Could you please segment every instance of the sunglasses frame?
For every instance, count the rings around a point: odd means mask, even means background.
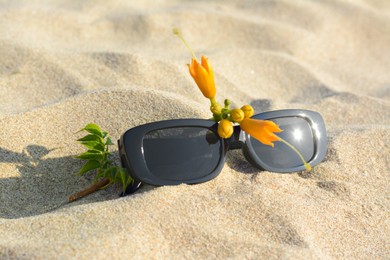
[[[198,119],[175,119],[150,123],[135,127],[128,130],[123,134],[118,141],[119,155],[121,159],[122,166],[125,168],[135,181],[135,185],[140,186],[140,182],[156,186],[169,185],[176,185],[184,183],[191,184],[206,182],[218,176],[224,166],[225,156],[228,150],[242,148],[245,157],[251,164],[260,169],[280,173],[295,172],[305,170],[304,165],[291,168],[277,168],[269,165],[263,161],[257,156],[251,143],[251,136],[240,129],[239,126],[235,126],[234,135],[229,139],[224,139],[218,136],[217,130],[218,124],[212,120]],[[220,157],[216,168],[208,175],[194,179],[182,181],[178,180],[167,180],[161,179],[151,173],[146,164],[143,151],[143,139],[146,134],[152,131],[172,128],[177,127],[195,127],[204,128],[214,132],[219,139],[220,145]],[[269,120],[281,118],[296,117],[306,120],[313,132],[314,154],[308,163],[312,166],[316,165],[324,159],[327,148],[327,142],[325,124],[320,114],[313,111],[298,109],[270,111],[254,115],[253,119]],[[127,159],[131,157],[131,162]]]
[[[288,109],[284,110],[269,111],[252,116],[253,119],[268,120],[287,118],[291,117],[304,119],[309,125],[313,133],[314,153],[308,162],[312,166],[314,166],[321,162],[325,157],[327,149],[327,138],[325,124],[321,115],[314,111],[299,109]],[[305,166],[303,165],[297,167],[281,168],[272,167],[257,156],[250,141],[252,137],[243,131],[244,136],[243,141],[244,142],[243,151],[245,158],[253,165],[260,169],[272,172],[285,173],[296,172],[305,170]]]
[[[118,141],[119,153],[121,160],[122,166],[126,168],[130,174],[136,181],[157,186],[168,185],[177,185],[183,183],[192,184],[204,182],[208,181],[218,176],[223,167],[227,150],[226,141],[218,136],[217,129],[218,124],[214,121],[202,119],[176,119],[172,120],[167,120],[150,123],[135,127],[126,131]],[[217,166],[213,172],[206,176],[190,180],[183,181],[167,180],[161,179],[151,173],[148,168],[144,159],[143,148],[143,137],[148,133],[155,130],[159,130],[171,128],[175,128],[177,127],[195,127],[204,128],[214,132],[221,143],[220,150],[221,154]],[[127,149],[125,148],[131,145],[133,149]],[[130,163],[127,158],[132,158]]]

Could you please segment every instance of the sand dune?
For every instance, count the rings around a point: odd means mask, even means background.
[[[388,1],[210,1],[204,2],[182,1],[94,1],[72,2],[59,0],[43,2],[7,1],[0,3],[0,178],[0,259],[107,258],[224,258],[373,259],[385,259],[390,253],[389,191],[390,155],[390,8]],[[325,119],[328,133],[328,150],[325,160],[309,173],[278,174],[259,170],[249,164],[240,151],[229,151],[225,166],[218,177],[204,184],[158,187],[146,186],[133,196],[119,198],[120,186],[111,186],[71,204],[65,204],[67,196],[84,188],[92,182],[93,175],[75,176],[82,163],[73,157],[84,150],[75,140],[80,136],[74,133],[89,122],[96,122],[116,139],[127,129],[144,123],[173,118],[209,118],[208,101],[203,98],[189,74],[186,65],[191,58],[185,47],[171,32],[173,27],[179,27],[198,55],[205,54],[213,65],[218,92],[217,99],[230,98],[236,106],[249,103],[259,112],[276,109],[301,108],[319,111]],[[113,153],[117,157],[117,148],[113,147]]]

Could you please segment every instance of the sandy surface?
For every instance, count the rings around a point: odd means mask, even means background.
[[[164,1],[69,1],[0,1],[0,259],[37,259],[170,258],[224,258],[375,259],[386,259],[390,254],[390,178],[390,5],[388,0],[335,1]],[[120,186],[112,186],[72,204],[64,204],[67,196],[91,184],[92,175],[80,177],[75,175],[82,163],[72,157],[83,151],[74,133],[89,122],[98,123],[116,139],[128,128],[144,123],[171,118],[209,118],[208,101],[201,96],[185,65],[191,59],[184,46],[171,32],[173,27],[179,27],[198,55],[205,54],[214,67],[219,99],[230,98],[238,105],[249,103],[259,112],[273,109],[302,108],[321,112],[326,122],[329,139],[326,159],[310,173],[277,174],[258,170],[247,163],[240,151],[230,152],[221,174],[215,179],[201,185],[160,187],[145,186],[137,195],[119,198]]]

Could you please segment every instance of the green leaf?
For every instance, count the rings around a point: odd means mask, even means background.
[[[81,142],[86,141],[94,141],[98,142],[102,144],[104,144],[104,139],[96,135],[90,134],[88,135],[87,135],[77,140],[77,141]]]
[[[102,167],[104,169],[109,167],[107,166],[111,166],[111,161],[105,161]]]
[[[88,148],[88,149],[97,150],[103,152],[105,151],[105,146],[98,141],[81,141],[81,144]]]
[[[102,131],[102,130],[97,124],[89,123],[82,129],[78,132],[87,131],[89,134],[77,140],[79,142],[89,150],[76,157],[87,161],[80,170],[78,174],[83,174],[87,172],[92,170],[97,169],[95,178],[95,182],[102,178],[107,178],[110,182],[107,186],[114,182],[118,183],[122,183],[124,189],[126,189],[129,184],[133,182],[133,179],[120,167],[113,166],[114,164],[112,161],[110,152],[108,150],[108,146],[114,144],[106,131]]]
[[[113,182],[115,182],[116,169],[117,168],[113,166],[108,168],[103,171],[102,176],[108,179]]]
[[[123,168],[119,168],[120,175],[121,175],[123,190],[123,192],[125,192],[128,186],[134,182],[133,178],[130,176],[128,174]]]
[[[114,144],[109,136],[108,138],[107,136],[106,145],[113,145]]]
[[[103,168],[103,166],[99,172],[98,176],[99,180],[101,178],[106,178],[110,180],[110,182],[114,182],[114,178],[115,174],[113,171],[115,170],[115,167]]]
[[[117,166],[116,168],[115,177],[115,182],[118,183],[122,183],[122,179],[121,177],[120,170]]]
[[[78,174],[81,175],[89,171],[96,169],[100,167],[100,163],[98,161],[94,160],[89,160],[89,162],[88,160],[80,170]]]
[[[98,136],[103,137],[103,133],[101,129],[98,125],[91,123],[89,124],[88,124],[81,130],[84,130],[90,133]]]
[[[101,170],[100,168],[97,172],[97,173],[94,179],[94,182],[98,182],[98,180],[104,177],[103,172],[102,168]]]
[[[88,151],[78,156],[76,156],[76,158],[86,160],[102,160],[104,156],[104,154],[99,151],[93,150],[88,150]]]
[[[126,184],[127,182],[128,176],[124,170],[122,169],[119,170],[122,182],[122,184]]]

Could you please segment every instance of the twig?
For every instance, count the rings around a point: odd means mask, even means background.
[[[109,184],[111,182],[106,178],[94,184],[83,190],[72,195],[68,197],[68,203],[70,203],[81,198],[90,194],[105,186]]]

